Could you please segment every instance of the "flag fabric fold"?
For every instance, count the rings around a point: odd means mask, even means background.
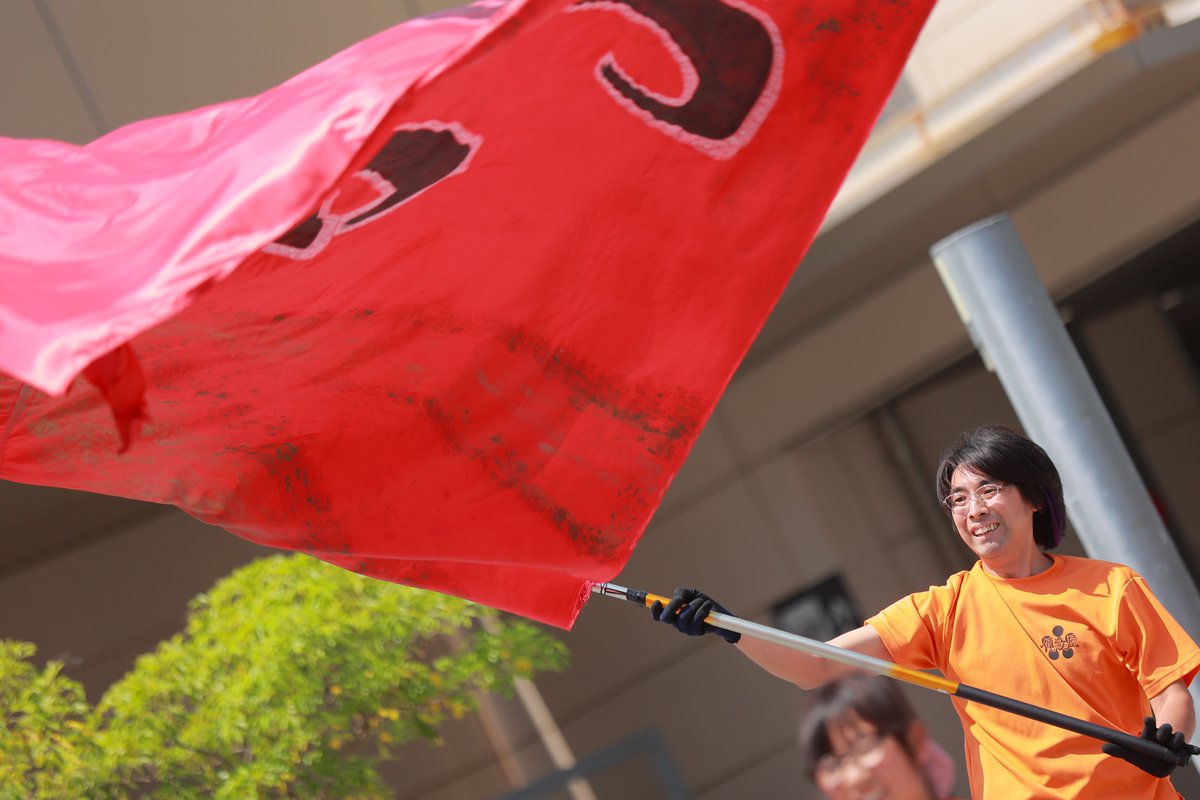
[[[264,94],[126,126],[83,147],[53,141],[0,139],[0,369],[45,391],[59,395],[86,366],[124,342],[183,309],[208,282],[222,280],[249,255],[272,241],[308,214],[380,128],[381,122],[404,93],[469,53],[473,43],[490,35],[513,9],[492,1],[471,14],[445,14],[396,26],[350,48]]]
[[[493,0],[405,24],[363,42],[263,95],[123,128],[82,148],[51,142],[0,140],[0,371],[0,477],[174,504],[196,517],[268,546],[302,551],[363,574],[456,594],[569,628],[593,584],[618,574],[740,360],[807,247],[890,90],[933,1],[749,0]],[[145,424],[126,448],[121,439],[145,410]]]

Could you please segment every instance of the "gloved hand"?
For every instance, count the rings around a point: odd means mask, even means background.
[[[741,637],[740,633],[725,630],[706,623],[705,619],[711,611],[715,610],[720,613],[735,616],[725,608],[697,589],[683,588],[676,588],[671,600],[665,606],[659,601],[655,601],[651,606],[652,619],[672,625],[679,631],[690,636],[699,636],[712,632],[731,643],[737,643]]]
[[[1102,746],[1102,751],[1109,755],[1124,759],[1145,772],[1159,778],[1166,777],[1178,766],[1187,765],[1192,755],[1200,754],[1200,747],[1186,743],[1184,735],[1180,732],[1173,732],[1172,727],[1169,723],[1156,728],[1155,717],[1144,717],[1144,726],[1139,738],[1158,743],[1177,754],[1177,763],[1173,764],[1150,756],[1135,752],[1117,744],[1107,743]]]

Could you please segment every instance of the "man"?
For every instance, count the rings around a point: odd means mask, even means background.
[[[1061,481],[1052,461],[1037,444],[1004,427],[986,426],[965,432],[943,455],[936,478],[937,492],[959,536],[979,559],[972,569],[952,575],[945,585],[909,595],[867,620],[864,626],[832,639],[831,644],[914,668],[938,669],[949,678],[1120,730],[1134,731],[1177,752],[1179,766],[1200,750],[1186,743],[1196,723],[1188,685],[1200,667],[1200,649],[1154,597],[1142,578],[1124,565],[1047,553],[1061,542],[1065,520]],[[1178,798],[1166,776],[1177,766],[1106,743],[1102,749],[1095,740],[989,707],[953,699],[964,728],[966,756],[973,797],[1012,800],[1020,798]],[[653,616],[692,636],[715,631],[770,673],[810,690],[851,671],[851,667],[706,625],[702,619],[718,604],[694,589],[678,589],[666,607],[654,603]]]

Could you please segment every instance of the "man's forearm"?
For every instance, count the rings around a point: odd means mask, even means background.
[[[854,667],[808,654],[785,646],[743,635],[737,645],[741,652],[769,673],[805,689],[811,689],[847,674],[862,671]],[[827,643],[877,658],[891,660],[879,634],[869,626],[864,626],[834,638]]]
[[[1181,680],[1171,684],[1162,692],[1150,700],[1151,705],[1158,725],[1170,723],[1174,731],[1181,732],[1189,741],[1194,731],[1196,719],[1193,698]]]
[[[744,635],[737,645],[738,649],[751,660],[763,669],[775,676],[807,690],[815,688],[836,678],[854,671],[851,667],[776,644]]]

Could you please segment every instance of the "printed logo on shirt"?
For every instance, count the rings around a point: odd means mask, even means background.
[[[1056,625],[1052,630],[1052,635],[1042,637],[1041,647],[1047,654],[1052,661],[1061,658],[1069,658],[1073,657],[1075,649],[1079,647],[1079,642],[1075,633],[1064,633],[1064,628]]]

